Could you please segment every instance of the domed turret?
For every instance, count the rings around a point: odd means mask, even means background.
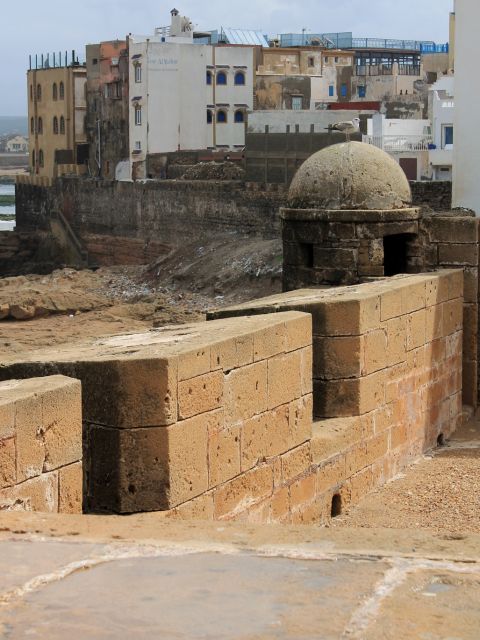
[[[314,154],[299,169],[292,182],[289,193],[289,207],[302,209],[315,208],[329,210],[394,210],[411,206],[412,197],[409,183],[402,169],[388,154],[374,146],[356,142],[350,142],[330,146]]]

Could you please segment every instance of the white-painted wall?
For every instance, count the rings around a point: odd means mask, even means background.
[[[480,53],[480,40],[478,36],[478,28],[480,24],[480,2],[476,0],[462,0],[456,3],[455,70],[455,96],[453,188],[453,206],[470,208],[480,216],[480,128],[477,123],[479,113],[480,93],[480,84],[477,80],[477,63]]]
[[[187,42],[184,38],[163,37],[159,36],[129,36],[130,75],[129,92],[129,124],[131,152],[131,163],[144,163],[148,154],[158,154],[183,150],[195,150],[211,148],[239,148],[245,145],[246,111],[253,109],[254,47],[200,45]],[[215,77],[221,71],[227,74],[226,86],[216,84]],[[235,75],[238,71],[245,74],[245,85],[235,85]],[[217,114],[221,109],[227,113],[227,123],[217,122]],[[142,107],[142,124],[136,124],[135,107]],[[141,64],[141,81],[136,83],[135,68],[136,64]],[[244,123],[235,122],[235,114],[238,110],[244,114]],[[207,84],[207,69],[213,73],[212,85]],[[207,123],[207,110],[212,111],[212,123]],[[147,177],[141,171],[138,177]]]
[[[444,127],[450,125],[454,125],[454,115],[455,111],[454,102],[454,76],[444,76],[431,87],[432,130],[433,142],[436,148],[431,150],[429,154],[434,180],[452,180],[453,150],[450,146],[445,147],[444,140]]]

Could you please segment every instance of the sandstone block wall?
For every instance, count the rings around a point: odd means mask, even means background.
[[[82,513],[82,443],[81,382],[60,376],[19,381],[15,380],[0,383],[0,510],[21,510],[66,513]]]
[[[285,314],[218,321],[157,330],[145,334],[120,336],[69,349],[62,353],[50,351],[32,354],[31,362],[13,363],[0,369],[1,377],[41,375],[61,372],[78,377],[82,382],[84,404],[87,500],[89,509],[124,513],[171,509],[201,496],[216,518],[244,510],[260,496],[272,494],[274,466],[277,474],[283,456],[292,460],[312,437],[311,316],[291,311]]]

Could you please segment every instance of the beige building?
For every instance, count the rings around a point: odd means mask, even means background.
[[[28,141],[25,137],[21,136],[15,136],[7,141],[5,148],[7,153],[28,153]]]
[[[34,69],[29,70],[27,74],[28,90],[28,111],[30,162],[31,173],[36,176],[54,178],[67,173],[83,173],[88,156],[88,148],[85,128],[86,106],[86,68],[75,63],[68,66]]]

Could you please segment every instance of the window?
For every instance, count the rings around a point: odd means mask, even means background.
[[[245,74],[240,71],[235,73],[234,80],[234,84],[237,86],[244,86],[246,82],[245,78]]]
[[[212,110],[207,110],[207,124],[212,124],[213,120]]]
[[[444,125],[443,128],[443,148],[444,148],[448,145],[453,145],[454,136],[453,125]]]
[[[32,116],[30,123],[30,130],[33,135],[35,132],[35,121],[33,117]]]
[[[92,61],[92,65],[96,65],[98,64],[98,60],[97,58],[93,58]]]
[[[327,55],[324,59],[325,63],[328,64],[329,62],[329,58]]]
[[[135,144],[135,151],[141,151],[142,148],[141,141],[136,141]]]
[[[65,95],[65,89],[63,81],[61,81],[59,87],[59,97],[62,101],[64,99]]]
[[[212,82],[213,76],[211,71],[207,71],[206,74],[206,82],[208,86],[212,85]]]
[[[366,96],[366,86],[361,86],[358,86],[358,96],[361,98],[365,98]]]
[[[135,64],[135,82],[137,83],[141,83],[142,81],[142,68],[141,64],[137,64],[136,66]]]
[[[42,89],[40,84],[38,84],[37,87],[37,100],[41,100],[42,94]]]
[[[135,109],[135,125],[140,126],[142,123],[142,109],[140,106],[136,106]]]
[[[58,118],[55,116],[53,119],[53,132],[54,134],[58,134],[59,132],[59,127]]]
[[[234,115],[234,122],[237,123],[244,123],[245,121],[245,115],[243,111],[241,110],[237,110]]]
[[[55,102],[58,98],[58,88],[56,83],[53,83],[52,90],[52,97]]]
[[[222,71],[217,74],[216,83],[218,85],[227,85],[227,77],[226,73]]]
[[[302,110],[303,102],[303,101],[301,96],[293,96],[292,99],[292,110]]]
[[[217,123],[227,123],[227,115],[226,111],[222,110],[219,110],[217,113]]]
[[[329,85],[329,94],[328,92],[329,97],[334,97],[334,85]]]
[[[32,167],[35,168],[35,150],[33,150],[32,153]]]
[[[30,99],[32,102],[34,98],[33,91],[33,86],[34,85],[30,84]]]
[[[65,133],[65,120],[63,116],[61,116],[60,119],[60,134],[64,135]]]
[[[315,58],[313,57],[308,57],[308,67],[314,67],[315,65]]]
[[[39,166],[42,167],[44,166],[44,153],[42,149],[40,149],[39,154]]]
[[[347,97],[347,84],[343,83],[341,86],[341,97]]]
[[[40,116],[38,119],[37,128],[38,134],[43,134],[43,120]]]
[[[339,57],[336,57],[334,58],[335,64],[338,64],[339,60]]]

